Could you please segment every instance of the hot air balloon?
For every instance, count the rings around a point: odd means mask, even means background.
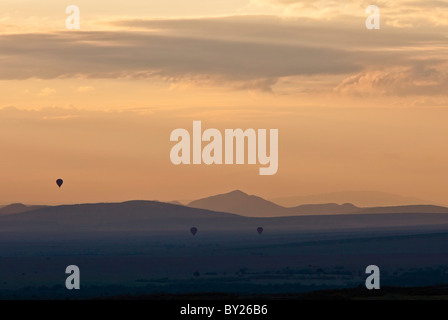
[[[263,228],[262,227],[258,227],[257,230],[257,231],[260,235],[263,231]]]
[[[61,185],[62,187],[63,181],[62,179],[61,179],[57,179],[56,182],[56,183],[60,189]]]
[[[197,233],[198,229],[196,227],[192,227],[190,230],[193,236]]]

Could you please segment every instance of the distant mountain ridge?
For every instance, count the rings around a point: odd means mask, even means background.
[[[172,229],[190,227],[198,222],[196,221],[219,223],[231,217],[238,219],[242,217],[229,213],[214,212],[210,215],[210,211],[154,201],[129,201],[120,203],[105,203],[70,205],[52,206],[10,215],[0,216],[0,231],[11,230],[34,231],[73,231],[77,230],[90,231],[127,230],[134,231],[150,229]]]
[[[27,206],[23,204],[19,203],[15,203],[0,208],[0,216],[15,214],[34,210],[45,207],[47,206],[37,206],[35,205],[31,206]]]
[[[286,216],[309,215],[324,215],[359,214],[406,213],[448,213],[448,208],[434,205],[414,205],[398,206],[378,207],[364,208],[358,207],[350,203],[339,204],[335,203],[311,204],[306,204],[293,207],[287,207],[281,206],[275,203],[254,195],[249,195],[239,190],[235,190],[230,192],[216,195],[193,201],[187,205],[191,207],[217,211],[228,212],[249,217],[271,217]]]
[[[365,208],[360,210],[358,213],[363,214],[367,214],[398,213],[427,213],[444,214],[448,213],[448,208],[440,206],[432,205],[407,205],[405,206],[399,206],[379,207]]]
[[[365,207],[356,206],[350,203],[339,204],[335,203],[305,204],[292,207],[286,207],[260,197],[255,195],[250,195],[240,190],[235,190],[230,192],[216,195],[192,201],[185,205],[177,201],[173,201],[166,203],[177,206],[181,206],[218,212],[230,213],[246,217],[284,217],[310,215],[335,215],[358,214],[380,214],[403,213],[426,213],[443,214],[448,213],[448,208],[445,207],[427,204],[395,206]],[[15,203],[0,208],[0,217],[21,214],[28,212],[34,212],[39,209],[53,207],[47,206],[39,206],[33,205],[29,206],[19,203]],[[147,201],[129,201],[123,203],[147,203]],[[84,208],[90,204],[78,204]],[[153,201],[160,204],[165,202]],[[57,206],[63,208],[67,206]],[[102,204],[106,206],[111,204]]]
[[[431,201],[430,201],[413,197],[408,197],[390,193],[377,191],[340,191],[338,192],[334,192],[301,196],[278,197],[270,200],[280,205],[288,207],[296,206],[304,204],[335,203],[351,203],[359,207],[395,206],[408,205],[416,205],[423,204],[440,205]]]
[[[224,231],[228,234],[239,232],[259,236],[256,231],[261,225],[264,229],[263,235],[281,232],[308,232],[312,231],[337,232],[348,230],[369,230],[381,228],[424,228],[434,230],[448,230],[448,208],[445,212],[439,207],[430,209],[438,209],[440,213],[398,213],[401,209],[395,209],[397,213],[376,213],[366,212],[358,214],[285,216],[281,217],[245,217],[230,213],[220,212],[154,201],[130,201],[121,203],[105,203],[53,206],[40,208],[20,213],[0,216],[0,236],[5,237],[15,236],[20,238],[33,237],[62,237],[69,236],[77,238],[87,234],[95,236],[113,233],[123,233],[128,235],[139,234],[148,235],[172,232],[192,238],[190,231],[191,227],[197,227],[198,233],[195,237],[208,234],[213,236],[216,232]],[[379,208],[386,211],[393,210],[388,208]]]

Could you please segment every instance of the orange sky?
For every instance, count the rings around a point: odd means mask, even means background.
[[[365,29],[365,1],[353,1],[343,5],[330,1],[234,0],[230,1],[198,0],[187,2],[178,0],[113,2],[107,1],[77,1],[81,14],[81,30],[65,30],[65,5],[55,0],[45,2],[5,0],[0,13],[0,165],[0,204],[15,202],[49,204],[150,199],[167,200],[196,198],[237,189],[269,198],[349,190],[376,190],[416,197],[445,204],[448,176],[448,74],[447,61],[448,1],[389,1],[378,3],[381,11],[381,30]],[[192,129],[192,120],[201,120],[204,128],[279,129],[279,169],[275,176],[259,176],[258,165],[204,165],[174,166],[170,161],[170,132],[177,128]],[[54,182],[61,177],[65,182],[60,191]]]

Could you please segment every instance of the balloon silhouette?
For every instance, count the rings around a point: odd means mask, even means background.
[[[192,227],[190,230],[193,235],[193,236],[197,233],[198,229],[196,227]]]
[[[62,187],[63,181],[62,179],[61,179],[57,179],[56,182],[56,183],[60,189],[61,185]]]
[[[262,227],[258,227],[257,230],[257,231],[260,235],[263,231],[263,228]]]

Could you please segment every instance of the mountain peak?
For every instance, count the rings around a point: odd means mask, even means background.
[[[227,193],[215,195],[190,202],[188,206],[196,208],[206,209],[215,211],[228,212],[248,216],[256,216],[260,217],[273,216],[277,215],[283,212],[285,208],[281,207],[274,203],[254,195],[250,195],[238,189]]]
[[[224,194],[223,195],[227,194],[228,195],[241,195],[248,196],[248,194],[238,189],[234,190]]]
[[[216,195],[190,202],[187,206],[221,212],[227,212],[250,217],[264,217],[285,216],[319,214],[352,214],[360,209],[351,203],[345,203],[341,205],[334,203],[311,204],[307,204],[295,207],[284,207],[255,195],[250,195],[237,189],[230,192]]]

